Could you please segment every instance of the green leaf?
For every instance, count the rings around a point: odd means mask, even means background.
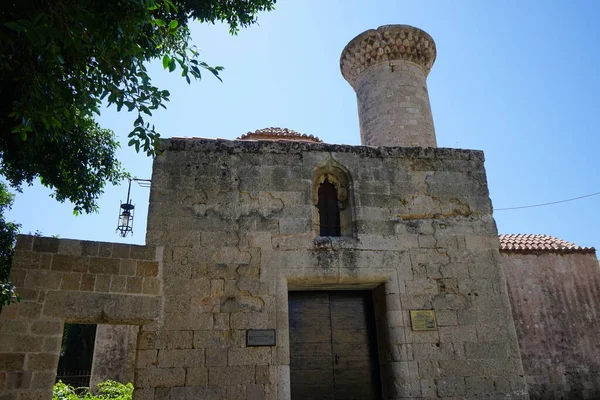
[[[176,65],[175,60],[171,59],[171,60],[168,66],[169,70],[169,72],[173,72],[176,68]]]
[[[155,19],[154,22],[154,24],[161,27],[165,26],[165,21],[161,19]]]
[[[178,25],[178,21],[176,20],[172,20],[169,25],[169,29],[171,30],[175,30],[176,29]]]
[[[171,58],[167,55],[165,54],[162,59],[162,64],[164,69],[166,69],[168,68],[171,61]]]
[[[58,55],[56,56],[60,64],[64,64],[64,58],[60,55]]]
[[[17,31],[27,31],[27,29],[25,27],[18,23],[14,22],[5,22],[4,25],[10,29]]]

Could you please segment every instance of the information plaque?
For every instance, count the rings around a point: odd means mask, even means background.
[[[267,330],[246,330],[246,346],[276,346],[276,335],[274,329]]]
[[[435,314],[435,310],[410,310],[411,325],[413,331],[433,331],[437,329]]]

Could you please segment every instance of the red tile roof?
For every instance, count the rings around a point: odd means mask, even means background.
[[[312,135],[302,134],[286,128],[270,127],[247,133],[236,139],[239,140],[284,140],[297,141],[321,143],[323,141]]]
[[[499,235],[500,243],[500,251],[507,252],[550,252],[573,253],[591,253],[596,251],[593,247],[582,247],[570,242],[565,241],[552,236],[540,234],[504,234]]]

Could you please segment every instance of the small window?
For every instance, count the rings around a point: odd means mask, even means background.
[[[327,179],[322,183],[320,185],[318,191],[318,203],[320,227],[320,236],[334,236],[338,237],[341,236],[340,217],[340,213],[337,194],[335,186]]]
[[[354,232],[352,198],[352,181],[348,170],[334,160],[329,160],[324,163],[313,170],[312,198],[314,207],[313,210],[313,229],[314,233],[320,236],[339,237],[354,237]]]

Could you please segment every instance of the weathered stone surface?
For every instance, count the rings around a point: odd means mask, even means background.
[[[364,290],[372,292],[384,399],[487,396],[519,398],[524,391],[523,373],[504,278],[498,266],[499,252],[481,151],[412,147],[363,147],[287,141],[232,141],[197,139],[164,140],[163,151],[154,161],[146,246],[20,237],[11,277],[23,294],[23,302],[3,309],[0,319],[0,388],[0,395],[24,399],[39,394],[50,385],[63,322],[142,325],[136,337],[122,340],[131,327],[100,325],[97,361],[106,369],[95,367],[93,376],[107,376],[111,373],[134,380],[136,400],[187,399],[290,399],[290,351],[289,290]],[[349,46],[343,62],[359,98],[363,139],[368,145],[392,144],[436,146],[424,79],[435,55],[433,41],[415,28],[392,26],[368,33]],[[318,189],[324,180],[333,181],[340,211],[341,237],[320,236]],[[409,316],[410,310],[435,310],[438,330],[423,332],[413,330]],[[245,345],[249,329],[275,329],[276,345],[253,347]]]
[[[600,376],[596,371],[600,370],[600,337],[596,334],[600,329],[600,270],[595,253],[542,253],[532,254],[513,252],[501,252],[500,263],[506,277],[525,375],[531,396],[536,399],[549,398],[595,398],[600,396]],[[517,349],[507,349],[512,353]]]

